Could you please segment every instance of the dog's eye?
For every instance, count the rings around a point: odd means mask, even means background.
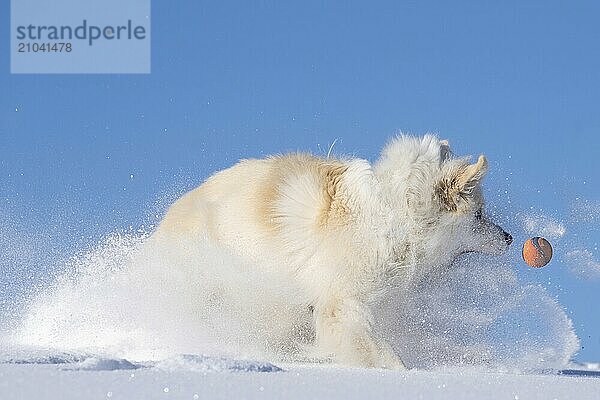
[[[482,209],[480,209],[476,211],[474,215],[477,220],[481,220],[483,218],[483,214]]]

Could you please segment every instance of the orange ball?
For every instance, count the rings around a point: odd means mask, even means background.
[[[545,266],[552,259],[552,247],[548,241],[541,237],[534,237],[527,240],[523,245],[522,256],[525,262],[531,267],[538,268]]]

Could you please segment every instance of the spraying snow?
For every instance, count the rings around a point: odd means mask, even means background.
[[[132,235],[114,234],[96,248],[72,259],[61,278],[31,301],[19,325],[9,336],[10,349],[43,349],[49,355],[62,351],[81,352],[132,361],[164,360],[184,354],[255,358],[276,361],[305,361],[311,358],[310,343],[298,341],[297,337],[310,337],[310,310],[306,310],[307,325],[299,325],[292,319],[279,318],[280,326],[273,326],[267,315],[297,315],[302,305],[293,303],[294,295],[284,283],[280,285],[256,275],[256,271],[226,251],[208,242],[182,245],[187,251],[182,253],[156,243],[146,234]],[[579,346],[569,318],[541,286],[520,286],[510,265],[500,259],[481,256],[462,257],[446,270],[423,276],[415,275],[411,281],[399,284],[396,297],[384,299],[373,305],[379,331],[392,345],[409,367],[428,368],[452,365],[479,365],[506,370],[549,369],[564,367]],[[207,262],[220,268],[201,268]],[[224,280],[230,284],[225,290],[219,283]],[[271,299],[269,304],[263,303],[262,298]],[[302,336],[289,333],[308,332]]]

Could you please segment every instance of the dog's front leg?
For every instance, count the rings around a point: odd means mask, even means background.
[[[334,299],[316,308],[316,331],[318,343],[322,350],[333,354],[335,361],[343,364],[367,367],[375,367],[397,369],[405,369],[404,365],[388,344],[374,336],[372,329],[372,316],[367,306],[355,299]]]

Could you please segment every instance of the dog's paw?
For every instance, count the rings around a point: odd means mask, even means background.
[[[406,370],[407,368],[400,358],[393,351],[387,344],[384,344],[382,348],[379,353],[380,357],[379,358],[377,367],[388,369],[401,370]]]
[[[402,370],[407,370],[407,368],[400,358],[394,355],[393,357],[388,357],[387,359],[383,360],[382,359],[382,363],[381,368],[387,369]]]

